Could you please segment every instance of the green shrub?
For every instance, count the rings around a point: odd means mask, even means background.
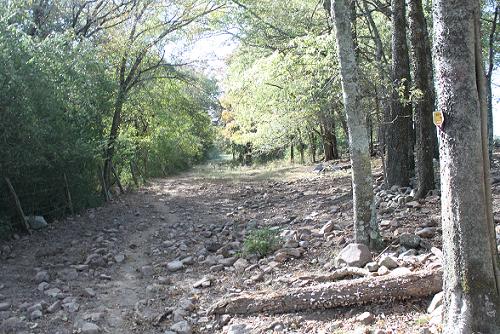
[[[262,228],[260,229],[256,229],[251,231],[245,238],[243,246],[243,255],[246,256],[256,255],[260,257],[263,257],[278,249],[281,243],[281,239],[278,231],[268,228]]]

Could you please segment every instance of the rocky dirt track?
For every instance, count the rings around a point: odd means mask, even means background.
[[[64,221],[51,223],[47,229],[2,244],[0,266],[0,333],[160,333],[428,333],[433,324],[427,308],[431,299],[396,302],[381,299],[379,304],[280,315],[216,316],[207,314],[207,310],[222,297],[243,291],[284,289],[309,284],[293,279],[304,274],[328,272],[337,253],[352,237],[352,221],[349,171],[313,173],[311,167],[295,167],[272,170],[247,171],[243,174],[205,172],[185,174],[178,177],[153,181],[141,190],[121,197],[104,207],[91,210]],[[413,270],[427,266],[439,266],[440,257],[430,250],[440,245],[439,196],[431,196],[419,203],[411,198],[410,189],[383,190],[376,187],[382,231],[388,246],[386,252],[394,255],[397,265]],[[244,237],[252,230],[263,227],[277,229],[282,237],[282,249],[262,259],[241,257]],[[401,247],[399,241],[402,234],[417,244]],[[383,267],[376,275],[385,275],[392,269]]]

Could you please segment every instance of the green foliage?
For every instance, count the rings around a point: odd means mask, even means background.
[[[281,243],[281,239],[278,231],[273,229],[267,228],[261,228],[250,231],[245,238],[243,245],[243,255],[245,256],[256,255],[260,257],[263,257],[271,253],[277,249]]]
[[[37,24],[32,7],[38,4],[14,1],[0,7],[0,152],[0,218],[0,234],[7,233],[15,219],[15,212],[3,178],[9,177],[27,215],[43,215],[49,220],[69,213],[65,177],[74,207],[77,211],[101,203],[101,171],[113,116],[118,87],[114,65],[120,57],[122,50],[119,45],[124,36],[117,33],[119,25],[112,26],[117,30],[99,30],[92,38],[78,34],[67,21],[69,14],[65,2],[51,5],[50,14]],[[114,159],[114,166],[126,187],[134,181],[164,175],[185,169],[205,158],[215,137],[209,114],[215,112],[218,87],[213,81],[196,73],[184,71],[175,80],[151,70],[150,74],[165,77],[158,80],[148,76],[146,81],[136,84],[125,101],[120,135],[117,141],[117,154]],[[158,52],[148,52],[146,64],[157,63],[161,56]],[[157,21],[140,22],[146,27]],[[106,1],[104,6],[114,6],[112,1]]]

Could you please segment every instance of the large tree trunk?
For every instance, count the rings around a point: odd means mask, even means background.
[[[434,170],[433,166],[434,148],[434,141],[436,137],[435,127],[433,126],[432,115],[434,109],[435,99],[434,89],[432,83],[432,65],[430,44],[422,4],[422,0],[409,0],[409,18],[411,49],[413,69],[414,73],[414,87],[422,92],[423,96],[414,102],[416,141],[416,162],[415,167],[417,179],[417,189],[416,198],[424,197],[428,191],[434,189]]]
[[[392,95],[391,119],[387,131],[387,181],[388,185],[393,185],[408,186],[413,162],[413,149],[412,145],[413,137],[411,104],[408,102],[409,98],[410,77],[408,49],[406,39],[406,33],[405,0],[392,0],[392,56],[393,60],[392,65],[392,80],[393,84]]]
[[[277,291],[267,291],[246,293],[219,301],[210,310],[210,314],[249,314],[262,312],[269,313],[282,313],[323,309],[371,303],[387,302],[397,300],[426,297],[442,290],[442,273],[438,271],[422,271],[400,276],[388,276],[372,277],[329,283],[320,284],[309,287],[284,289]]]
[[[440,143],[442,206],[443,249],[444,253],[444,334],[500,333],[499,260],[495,242],[495,234],[492,216],[486,121],[485,84],[481,55],[479,24],[479,0],[435,0],[433,12],[435,44],[436,83],[438,100],[438,110],[444,114],[444,123],[440,132]]]
[[[353,201],[355,238],[356,242],[365,244],[374,247],[379,247],[381,240],[377,222],[373,196],[371,166],[369,147],[369,143],[366,120],[366,115],[363,111],[360,101],[358,75],[358,67],[356,61],[352,35],[349,8],[346,0],[335,0],[332,5],[332,16],[335,20],[337,51],[339,56],[344,102],[344,107],[346,111],[349,134],[349,142],[352,170]]]

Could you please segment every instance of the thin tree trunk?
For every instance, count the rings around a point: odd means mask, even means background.
[[[412,114],[411,105],[408,101],[409,97],[410,77],[408,49],[406,39],[406,33],[405,0],[392,0],[392,53],[393,57],[392,68],[392,80],[393,84],[392,97],[391,120],[388,126],[387,147],[387,182],[390,186],[394,185],[405,186],[409,185],[413,157],[412,150]]]
[[[117,96],[115,102],[113,118],[109,136],[108,140],[103,169],[103,176],[106,186],[109,186],[111,183],[112,167],[112,160],[115,152],[115,148],[116,140],[118,137],[121,120],[121,115],[126,94],[125,89],[120,85]],[[106,188],[106,193],[108,190]]]
[[[366,120],[366,116],[361,107],[359,89],[358,67],[355,56],[349,11],[346,0],[335,0],[332,4],[332,14],[336,28],[336,42],[340,65],[344,102],[349,132],[349,141],[352,170],[352,177],[355,238],[356,242],[365,244],[374,247],[379,247],[381,240],[377,222],[373,196],[371,166]]]
[[[433,166],[434,148],[433,140],[436,136],[435,129],[433,125],[432,117],[435,101],[434,90],[432,84],[432,67],[431,52],[427,30],[426,22],[423,11],[422,0],[408,0],[409,10],[408,14],[409,18],[411,49],[414,78],[414,87],[422,92],[423,96],[414,102],[416,141],[416,161],[415,168],[417,179],[417,187],[416,198],[423,198],[430,190],[434,189],[434,170]]]
[[[316,137],[313,130],[310,133],[310,148],[311,158],[311,162],[314,163],[316,162]]]
[[[293,165],[294,161],[294,145],[292,141],[290,144],[290,163],[292,163]]]
[[[479,21],[480,13],[479,1],[463,0],[435,0],[433,12],[435,43],[436,82],[439,110],[444,116],[444,123],[440,132],[441,141],[440,152],[441,165],[442,217],[444,261],[444,334],[500,333],[499,261],[495,240],[494,226],[492,216],[486,120],[486,91],[481,56]]]

